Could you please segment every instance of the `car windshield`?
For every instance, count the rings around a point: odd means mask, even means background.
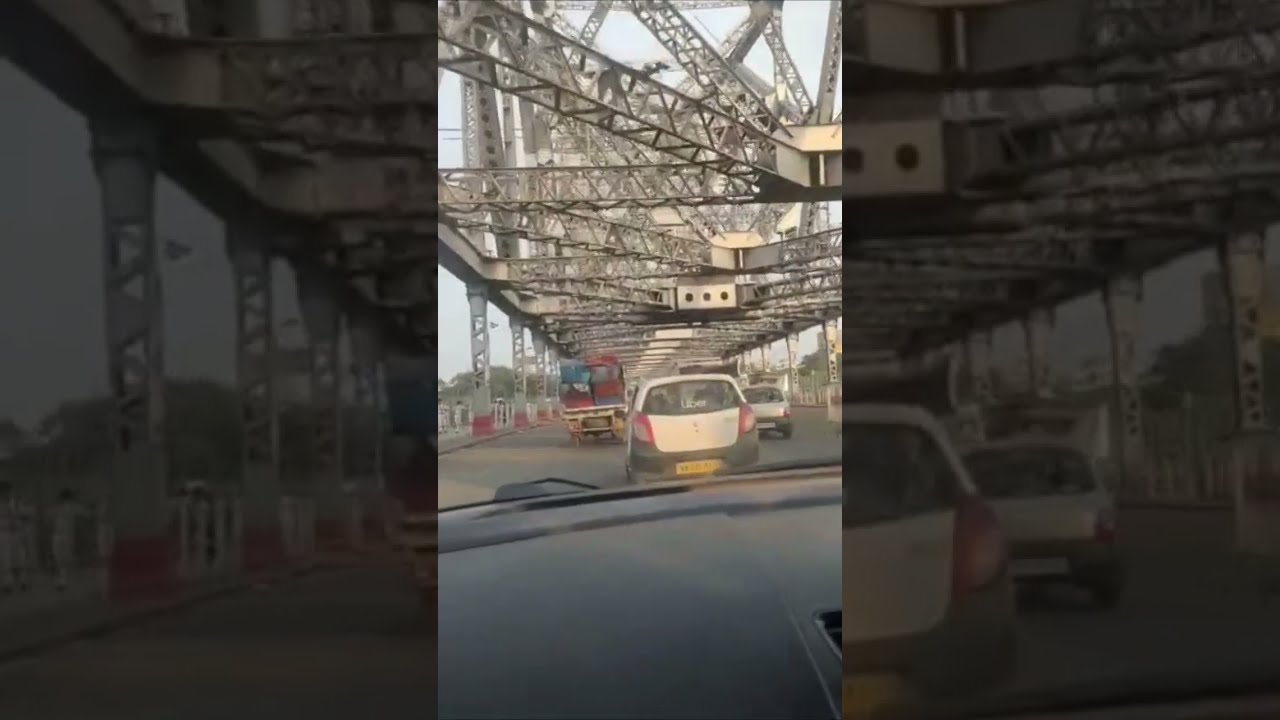
[[[744,396],[749,403],[755,404],[784,402],[785,399],[780,389],[772,387],[758,387],[754,388],[749,388],[743,391]]]
[[[651,388],[645,396],[640,411],[646,415],[659,416],[685,416],[711,413],[738,408],[741,403],[737,390],[734,385],[723,380],[687,380],[662,384]]]
[[[1009,498],[1083,494],[1095,489],[1096,483],[1088,462],[1081,453],[1067,448],[1045,447],[1022,447],[980,450],[970,453],[965,460],[971,477],[984,496],[992,498]]]

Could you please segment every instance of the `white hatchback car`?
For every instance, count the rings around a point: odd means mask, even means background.
[[[727,472],[753,465],[758,461],[760,449],[755,413],[732,377],[718,374],[689,374],[649,380],[638,389],[628,417],[626,444],[626,471],[628,482],[703,476]]]
[[[896,682],[897,692],[922,701],[977,692],[1010,679],[1016,658],[1016,607],[1007,564],[1007,546],[995,513],[980,496],[939,422],[924,410],[902,405],[844,405],[843,409],[844,484],[842,546],[843,582],[843,658],[847,698],[859,696],[859,684]]]
[[[1020,436],[973,448],[964,458],[970,474],[999,516],[1011,544],[1011,568],[1015,580],[1021,587],[1060,583],[1073,585],[1090,592],[1099,608],[1110,609],[1120,602],[1124,572],[1117,544],[1116,504],[1091,459],[1071,442],[1055,437]]]
[[[779,387],[772,385],[757,385],[744,388],[743,393],[756,415],[758,428],[761,432],[768,431],[779,433],[785,438],[791,438],[793,433],[793,424],[790,404]]]

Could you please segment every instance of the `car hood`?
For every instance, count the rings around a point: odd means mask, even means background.
[[[840,609],[840,485],[838,476],[829,481],[704,486],[693,490],[599,501],[572,496],[514,504],[495,513],[476,508],[440,515],[439,659],[439,717],[821,718],[838,716],[840,660],[815,619],[818,613]]]

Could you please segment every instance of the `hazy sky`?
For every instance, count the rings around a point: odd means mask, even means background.
[[[101,229],[98,189],[89,162],[85,122],[15,68],[0,62],[0,261],[0,415],[30,424],[63,401],[106,391],[102,296]],[[170,375],[233,380],[234,364],[231,273],[223,252],[222,223],[172,184],[162,180],[158,189],[158,235],[191,246],[193,254],[165,267],[167,363]],[[1212,255],[1201,253],[1153,273],[1147,280],[1142,343],[1144,351],[1191,333],[1201,320],[1199,276],[1212,267]],[[1061,309],[1054,339],[1055,358],[1068,365],[1105,352],[1101,305],[1095,296]],[[454,279],[440,278],[441,373],[450,374],[467,368],[467,323],[463,289]],[[788,42],[812,89],[815,59],[821,51],[821,36],[813,30],[824,22],[823,3],[791,3],[786,17]],[[615,15],[602,32],[604,44],[624,60],[661,57],[657,44],[630,20]],[[276,293],[282,319],[296,318],[296,303],[288,271],[278,269]],[[503,317],[494,310],[493,362],[510,363],[510,337]],[[456,79],[442,86],[441,127],[459,127]],[[718,37],[722,36],[744,10],[695,13]],[[461,165],[461,147],[455,141],[442,147],[443,165]],[[1006,353],[1018,347],[1016,334],[1008,330],[997,336],[997,350]],[[751,60],[764,53],[761,69],[770,77],[768,58],[762,42]],[[811,336],[805,351],[816,346]]]

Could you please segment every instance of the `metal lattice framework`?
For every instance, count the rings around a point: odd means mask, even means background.
[[[638,0],[529,6],[504,0],[480,3],[448,1],[439,4],[439,64],[462,78],[465,167],[439,170],[441,221],[460,231],[486,261],[488,282],[527,298],[525,322],[574,354],[616,353],[642,373],[672,358],[730,357],[840,316],[842,232],[831,225],[824,203],[834,197],[824,188],[803,188],[778,168],[798,151],[797,128],[832,126],[838,79],[842,4],[833,1],[826,33],[822,76],[805,84],[782,38],[782,3]],[[594,43],[609,13],[628,13],[658,40],[668,57],[636,68],[614,59]],[[705,8],[744,14],[719,44],[699,31],[686,12]],[[766,82],[742,64],[748,52],[763,39],[774,61],[774,77]],[[773,202],[778,188],[787,188],[786,202]],[[678,70],[682,75],[673,86],[662,80]]]
[[[165,76],[112,69],[186,136],[235,141],[253,155],[225,162],[239,184],[274,217],[294,218],[313,241],[290,251],[313,267],[334,271],[351,285],[346,297],[380,308],[394,326],[427,341],[433,338],[434,260],[491,289],[492,302],[571,353],[581,332],[615,329],[632,340],[656,329],[694,329],[685,350],[737,353],[838,315],[857,318],[849,342],[867,352],[924,350],[1101,286],[1107,276],[1135,272],[1275,220],[1280,8],[1266,0],[1078,0],[1079,32],[1019,25],[1019,32],[1045,34],[1016,46],[1052,49],[1053,56],[1006,61],[986,47],[986,65],[913,70],[892,65],[874,42],[877,0],[831,2],[820,78],[802,80],[781,38],[781,3],[716,0],[525,3],[511,0],[423,3],[418,14],[385,2],[306,2],[284,37],[267,38],[213,15],[179,33],[137,3],[101,0],[78,7],[95,27],[126,21],[142,59]],[[946,187],[903,200],[875,193],[848,196],[860,231],[851,246],[822,218],[828,187],[807,187],[788,171],[812,129],[842,120],[855,130],[843,142],[846,193],[857,166],[846,150],[858,142],[857,122],[882,108],[885,91],[935,96],[933,115],[947,138],[973,157],[944,156]],[[463,77],[465,167],[437,171],[434,166],[436,95],[444,72]],[[616,61],[596,41],[612,13],[627,13],[658,39],[668,58],[635,67]],[[690,22],[695,9],[741,14],[725,37],[709,41]],[[732,284],[726,307],[681,304],[692,288]],[[756,43],[765,43],[774,61],[773,78],[758,78],[742,62]],[[847,119],[834,112],[841,75],[848,70],[858,105]],[[721,252],[726,237],[747,230],[770,238],[763,247]],[[50,0],[23,0],[70,28],[69,6]],[[437,223],[464,240],[433,244]],[[893,38],[898,55],[920,38]],[[1023,1],[983,3],[985,13]],[[786,242],[772,237],[785,220]]]
[[[844,56],[860,111],[890,108],[889,94],[907,91],[936,99],[927,115],[962,145],[980,150],[966,159],[943,153],[953,180],[942,192],[903,200],[856,185],[865,168],[846,162],[846,186],[865,189],[851,200],[860,232],[846,252],[854,347],[889,348],[906,355],[923,352],[1025,315],[1029,308],[1044,307],[1103,288],[1109,277],[1136,275],[1173,258],[1276,221],[1276,126],[1280,113],[1275,77],[1280,68],[1280,5],[1252,0],[1081,0],[1075,4],[1083,40],[1066,52],[1061,27],[1043,30],[1045,44],[1058,50],[1054,57],[1002,65],[998,50],[983,48],[988,67],[909,72],[876,49],[875,0],[848,3]],[[1018,32],[1041,33],[1028,19]],[[855,150],[865,136],[850,133]]]

